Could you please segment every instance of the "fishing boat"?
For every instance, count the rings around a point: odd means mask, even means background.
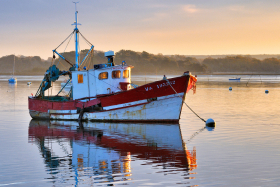
[[[79,23],[77,22],[78,12],[76,8],[75,14],[74,31],[70,34],[75,35],[75,63],[72,63],[55,49],[53,52],[53,59],[57,56],[66,61],[70,66],[69,70],[60,71],[56,65],[52,65],[46,72],[37,92],[34,96],[29,96],[28,101],[29,112],[32,118],[51,120],[79,120],[129,122],[133,121],[142,122],[155,122],[178,123],[181,113],[183,103],[187,93],[192,89],[195,91],[197,78],[187,71],[180,76],[168,79],[164,75],[162,80],[153,82],[140,86],[135,85],[131,81],[131,70],[133,66],[129,65],[124,61],[120,64],[115,64],[114,59],[114,51],[104,52],[108,62],[101,64],[95,64],[91,70],[83,67],[90,54],[92,54],[94,47],[81,33],[78,28]],[[45,93],[60,76],[68,76],[69,78],[64,87],[55,95],[46,97]],[[82,61],[79,61],[79,38],[84,38],[90,46],[90,48]],[[60,96],[58,95],[71,80],[72,86],[69,92],[66,96]]]
[[[15,62],[15,56],[14,54],[14,58],[13,71],[12,78],[11,78],[7,81],[10,83],[17,83],[17,78],[15,77],[14,76]]]

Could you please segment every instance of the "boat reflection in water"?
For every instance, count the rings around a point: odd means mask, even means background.
[[[83,123],[82,127],[78,122],[72,121],[41,121],[31,120],[29,127],[29,143],[34,143],[38,146],[46,165],[47,172],[52,176],[49,180],[56,184],[87,184],[101,183],[109,185],[116,183],[126,184],[137,179],[137,169],[143,169],[144,165],[152,165],[156,169],[161,169],[163,176],[169,172],[177,171],[181,171],[188,175],[188,172],[196,167],[196,151],[194,147],[192,151],[187,151],[185,145],[182,140],[179,124],[166,125],[160,124],[132,124],[110,123]],[[146,162],[137,162],[143,160]],[[145,171],[151,173],[154,171]]]

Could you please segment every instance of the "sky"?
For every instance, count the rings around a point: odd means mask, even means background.
[[[165,55],[213,55],[236,54],[280,54],[280,0],[176,0],[80,0],[77,5],[78,13],[79,30],[95,47],[95,50],[105,51],[112,50],[116,52],[122,49],[142,52],[145,51],[155,54],[161,53]],[[52,56],[52,52],[74,29],[73,23],[75,18],[75,4],[70,0],[0,0],[1,31],[0,40],[0,57],[13,54],[28,56],[39,56],[45,59]],[[73,37],[66,50],[64,45],[58,49],[59,52],[75,50]],[[89,48],[81,39],[81,49]]]

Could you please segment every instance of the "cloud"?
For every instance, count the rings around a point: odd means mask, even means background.
[[[195,13],[199,11],[199,9],[197,9],[195,5],[187,4],[189,5],[184,5],[183,8],[184,11],[188,13]]]

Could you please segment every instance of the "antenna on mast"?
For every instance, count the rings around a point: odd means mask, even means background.
[[[79,65],[78,58],[79,57],[78,50],[79,41],[77,40],[79,40],[78,37],[79,30],[78,29],[78,25],[82,25],[78,23],[78,18],[77,3],[80,3],[78,2],[72,2],[75,3],[75,20],[74,24],[71,25],[75,25],[75,30],[74,28],[75,34],[75,52],[76,50],[75,55],[75,62],[76,62],[75,64],[76,68],[74,69],[78,70]]]
[[[82,25],[78,23],[78,19],[77,14],[78,14],[77,7],[77,3],[80,3],[78,2],[73,2],[75,5],[75,20],[74,24],[71,25],[75,25],[77,29],[77,25]]]

